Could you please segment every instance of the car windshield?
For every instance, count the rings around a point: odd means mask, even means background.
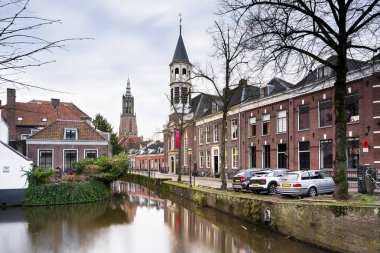
[[[259,172],[255,174],[255,177],[264,177],[268,175],[270,173],[268,172]]]
[[[299,175],[298,173],[289,173],[285,174],[282,178],[282,180],[297,180]]]
[[[234,176],[236,177],[243,177],[244,176],[246,172],[245,171],[243,172],[239,172],[239,173]]]

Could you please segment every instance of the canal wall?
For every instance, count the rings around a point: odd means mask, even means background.
[[[201,207],[207,206],[256,224],[264,226],[272,230],[305,242],[334,251],[341,252],[380,252],[380,213],[379,206],[325,202],[316,202],[294,199],[281,199],[277,197],[273,197],[222,191],[221,190],[198,187],[189,188],[188,184],[168,181],[164,182],[163,181],[139,175],[128,174],[125,179],[130,182],[138,183],[158,192],[166,191],[196,202]]]

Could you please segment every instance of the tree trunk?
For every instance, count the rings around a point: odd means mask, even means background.
[[[349,195],[348,194],[347,169],[346,146],[347,146],[346,139],[346,123],[347,121],[345,107],[345,102],[347,90],[346,85],[346,76],[348,71],[347,68],[346,53],[338,54],[338,66],[345,66],[343,67],[339,67],[336,71],[335,94],[334,108],[335,116],[335,148],[334,173],[334,181],[336,185],[336,190],[334,196],[337,199],[347,199]]]
[[[222,123],[221,124],[222,129],[221,134],[220,152],[221,158],[221,163],[220,174],[221,180],[222,186],[221,184],[221,189],[225,190],[227,189],[227,185],[225,173],[226,158],[225,154],[226,154],[225,150],[226,144],[227,124],[227,111],[223,111]]]

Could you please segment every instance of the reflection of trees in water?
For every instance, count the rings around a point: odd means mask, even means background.
[[[223,253],[234,252],[244,252],[249,253],[257,252],[274,253],[283,252],[287,253],[302,252],[316,253],[323,251],[286,238],[282,235],[274,233],[264,228],[245,223],[238,219],[210,208],[199,209],[191,202],[175,195],[167,194],[166,197],[180,204],[179,205],[167,200],[167,205],[164,211],[165,219],[165,224],[168,225],[178,238],[173,245],[172,252],[189,252],[189,248],[193,248],[198,244],[203,244],[206,249],[196,249],[196,251],[205,252],[219,252]]]
[[[75,245],[84,245],[92,242],[100,232],[100,229],[119,224],[126,224],[132,222],[129,215],[133,214],[133,219],[136,212],[136,205],[131,205],[124,196],[114,196],[109,200],[95,203],[55,206],[32,207],[24,209],[25,217],[28,224],[28,230],[30,238],[34,248],[38,249],[42,249],[50,251],[59,251],[59,248],[68,246],[66,244]]]

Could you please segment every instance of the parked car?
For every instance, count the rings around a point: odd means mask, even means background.
[[[332,177],[326,173],[321,170],[311,170],[309,171],[296,171],[287,173],[278,181],[277,186],[277,192],[283,196],[305,196],[313,197],[319,194],[328,193],[334,193],[335,189],[335,184]]]
[[[242,170],[237,173],[233,178],[233,188],[235,191],[239,191],[243,189],[247,189],[249,182],[250,178],[254,176],[257,172],[262,171],[261,169],[249,169],[247,170]]]
[[[277,181],[288,171],[285,169],[277,169],[273,170],[266,170],[258,172],[257,172],[255,176],[250,178],[250,181],[248,186],[250,191],[251,190],[256,193],[260,193],[262,191],[267,191],[269,195],[270,194],[276,194],[277,192]]]

